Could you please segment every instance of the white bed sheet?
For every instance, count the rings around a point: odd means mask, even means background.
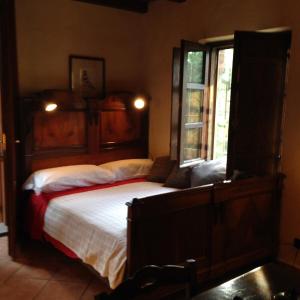
[[[131,183],[109,188],[84,192],[76,194],[63,196],[52,199],[48,205],[45,216],[44,231],[53,238],[59,241],[74,252],[82,261],[90,265],[99,272],[102,277],[107,277],[111,288],[115,288],[122,282],[124,275],[126,259],[127,223],[127,206],[124,204],[134,198],[140,198],[170,192],[178,189],[163,187],[161,183],[145,182]]]

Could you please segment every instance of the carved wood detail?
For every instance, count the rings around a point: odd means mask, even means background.
[[[122,111],[107,111],[99,113],[100,124],[99,128],[101,135],[101,144],[106,145],[116,144],[129,142],[134,141],[139,139],[141,134],[141,115],[133,114],[124,110]]]
[[[34,152],[38,153],[40,152],[70,148],[75,148],[85,150],[87,149],[87,127],[86,114],[83,112],[64,112],[60,111],[56,113],[37,112],[34,117],[34,122],[33,126],[34,130],[34,141],[33,148]]]

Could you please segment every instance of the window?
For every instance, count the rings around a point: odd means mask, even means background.
[[[207,91],[207,78],[206,71],[207,67],[206,56],[206,51],[201,49],[198,44],[186,42],[185,47],[183,66],[182,98],[183,100],[181,110],[181,131],[180,138],[181,142],[180,157],[181,164],[184,164],[192,162],[206,155],[207,136],[206,115],[207,99],[206,95]]]
[[[181,60],[182,76],[181,88],[180,137],[180,147],[179,151],[180,165],[183,166],[195,163],[203,159],[213,159],[223,157],[227,155],[228,130],[229,126],[230,96],[233,53],[233,48],[229,46],[209,47],[195,43],[183,41],[181,52],[182,62]]]
[[[181,167],[199,162],[204,159],[214,159],[227,155],[227,176],[231,176],[234,170],[238,170],[248,175],[255,175],[276,174],[280,166],[281,150],[281,136],[283,105],[285,90],[286,67],[291,40],[291,32],[235,32],[234,45],[204,46],[197,43],[182,41],[181,48],[174,49],[173,64],[172,120],[171,129],[171,159],[177,159]]]

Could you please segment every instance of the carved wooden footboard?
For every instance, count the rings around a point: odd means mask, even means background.
[[[211,235],[211,230],[212,216],[211,209],[212,187],[205,187],[207,188],[192,189],[171,193],[153,196],[141,199],[134,199],[128,206],[128,220],[127,235],[128,243],[127,247],[128,269],[129,273],[131,274],[142,266],[149,264],[174,264],[180,262],[184,262],[186,257],[192,257],[198,261],[204,266],[209,266],[210,248],[210,243],[207,242]],[[194,241],[198,238],[197,242]]]
[[[198,269],[198,278],[208,279],[256,262],[261,259],[273,257],[276,252],[277,244],[277,234],[279,203],[282,180],[280,176],[273,178],[255,178],[242,180],[234,182],[195,188],[134,200],[128,204],[127,252],[128,262],[128,274],[132,274],[142,266],[152,264],[174,264],[182,263],[188,258],[196,258]]]

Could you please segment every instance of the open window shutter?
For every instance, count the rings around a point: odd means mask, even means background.
[[[180,86],[179,121],[179,125],[181,129],[178,133],[179,141],[179,154],[180,166],[186,165],[199,160],[200,158],[205,159],[207,156],[207,145],[208,137],[207,133],[208,117],[208,97],[206,97],[208,81],[208,53],[207,48],[200,44],[186,41],[182,41],[180,57],[181,61],[180,68]]]
[[[227,175],[230,176],[235,169],[251,174],[256,175],[274,174],[277,170],[280,158],[280,148],[283,104],[287,58],[288,50],[290,46],[291,32],[269,33],[245,32],[236,32],[234,44],[234,55],[232,81],[231,108],[229,129],[228,152]]]
[[[178,133],[180,129],[178,125],[179,112],[180,90],[180,52],[181,54],[180,48],[173,48],[173,57],[172,80],[172,101],[171,116],[170,149],[170,158],[173,160],[177,160],[178,150]]]

